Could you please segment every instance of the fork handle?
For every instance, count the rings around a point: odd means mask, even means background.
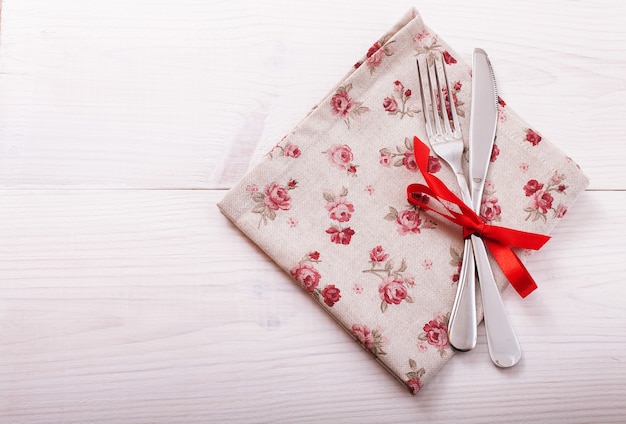
[[[477,337],[476,293],[476,271],[471,239],[465,239],[462,258],[461,268],[457,285],[457,290],[448,325],[448,336],[450,345],[455,349],[459,351],[468,351],[476,347]],[[463,200],[468,206],[471,206],[471,195],[465,177],[463,173],[456,173],[457,178]]]
[[[485,328],[489,353],[492,360],[498,367],[510,367],[518,363],[521,357],[521,349],[496,284],[483,240],[479,236],[472,235],[471,239],[480,281],[480,290],[483,304]]]
[[[458,351],[468,351],[474,348],[476,344],[477,338],[476,297],[475,292],[476,282],[474,256],[472,252],[472,243],[469,238],[464,241],[464,246],[461,269],[459,277],[456,295],[451,314],[448,327],[449,344]]]

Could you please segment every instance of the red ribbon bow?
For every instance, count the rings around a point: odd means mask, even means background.
[[[535,281],[512,249],[515,247],[536,250],[540,249],[550,238],[549,236],[521,231],[493,225],[485,225],[480,217],[445,185],[441,180],[427,172],[430,149],[416,137],[414,137],[414,153],[417,164],[427,184],[412,184],[407,187],[407,193],[409,202],[424,209],[434,212],[463,227],[463,236],[466,238],[474,234],[481,237],[512,286],[524,298],[537,288]],[[448,213],[442,212],[429,205],[430,197],[435,198]]]

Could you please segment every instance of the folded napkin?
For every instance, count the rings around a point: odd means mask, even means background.
[[[392,30],[376,42],[340,83],[231,190],[218,205],[222,212],[321,305],[357,342],[414,394],[454,355],[448,342],[447,325],[456,290],[463,244],[462,229],[408,203],[405,190],[409,184],[424,182],[413,156],[413,136],[426,140],[415,62],[417,54],[439,51],[443,54],[454,86],[449,96],[453,99],[467,143],[472,70],[451,47],[425,25],[416,10],[410,10]],[[484,222],[546,235],[566,214],[570,206],[589,183],[577,165],[516,114],[501,99],[497,135],[480,214]],[[428,169],[458,194],[456,179],[448,166],[434,156],[429,157]],[[501,291],[509,284],[493,260],[494,272]],[[522,261],[528,253],[521,251]]]

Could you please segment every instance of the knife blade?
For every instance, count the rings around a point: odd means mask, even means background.
[[[469,152],[470,178],[473,207],[475,211],[479,210],[487,172],[496,133],[497,121],[497,92],[492,67],[486,52],[482,49],[476,48],[473,53],[471,113],[470,119]]]
[[[476,48],[473,53],[472,76],[472,92],[469,141],[469,169],[473,209],[479,215],[485,182],[495,138],[498,118],[498,100],[494,73],[486,52],[482,49]],[[510,367],[516,364],[521,357],[521,351],[519,343],[508,316],[494,278],[484,243],[480,237],[472,235],[471,239],[474,252],[484,313],[485,328],[490,356],[493,362],[500,367]]]

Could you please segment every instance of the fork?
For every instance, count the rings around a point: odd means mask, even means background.
[[[472,206],[471,194],[462,167],[462,158],[464,150],[464,144],[462,135],[449,81],[441,55],[431,54],[418,56],[417,65],[423,113],[426,125],[426,131],[432,150],[451,168],[455,175],[461,191],[461,198],[468,206]],[[460,351],[467,351],[475,348],[477,337],[477,324],[475,296],[476,276],[472,244],[468,237],[464,242],[464,246],[457,290],[448,326],[448,335],[451,346]],[[450,108],[446,108],[446,94],[450,101]]]
[[[490,266],[484,242],[480,237],[472,235],[471,239],[465,239],[460,277],[448,327],[449,342],[457,350],[464,351],[472,349],[476,345],[477,329],[476,306],[475,302],[476,268],[475,258],[479,265],[478,269],[486,324],[488,315],[491,325],[486,325],[487,340],[491,359],[498,367],[510,367],[516,364],[521,356],[521,350],[498,291]],[[461,130],[448,78],[442,56],[431,53],[425,59],[418,56],[417,64],[424,118],[426,122],[426,130],[432,150],[449,165],[455,174],[461,191],[462,199],[469,207],[473,208],[472,199],[462,168],[462,157],[464,146]],[[446,107],[446,94],[448,95],[450,107]]]

